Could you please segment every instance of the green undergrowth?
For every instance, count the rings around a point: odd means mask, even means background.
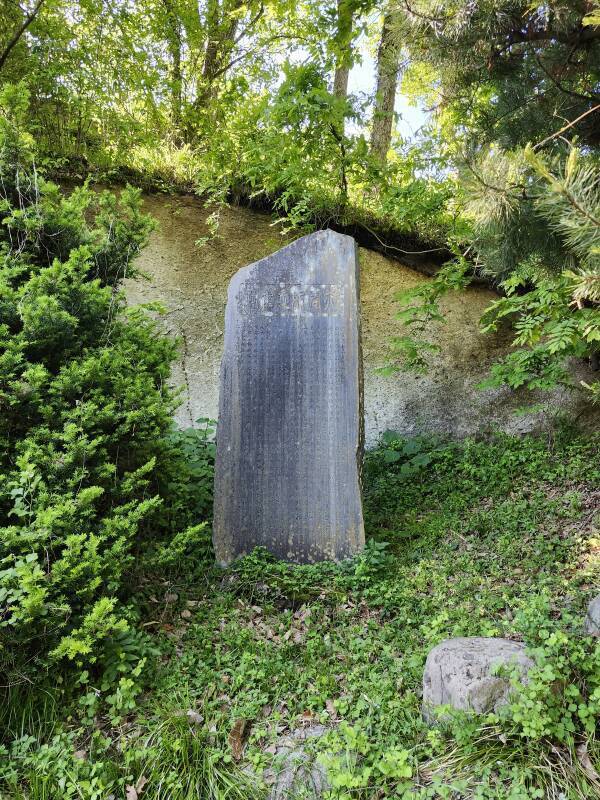
[[[259,775],[272,761],[273,744],[283,733],[319,722],[330,731],[314,745],[329,772],[332,800],[363,798],[591,798],[599,795],[600,646],[581,632],[585,605],[600,588],[600,536],[596,527],[600,492],[599,437],[564,432],[551,436],[497,437],[479,441],[403,440],[391,434],[365,458],[364,487],[367,546],[360,558],[340,565],[288,566],[258,551],[223,572],[211,566],[208,530],[143,567],[129,609],[132,624],[99,675],[84,671],[50,676],[47,685],[13,687],[1,706],[0,796],[32,800],[58,798],[171,800],[266,797]],[[529,684],[501,714],[478,719],[456,716],[430,729],[421,719],[421,683],[426,654],[439,641],[453,636],[505,636],[526,642],[538,664]]]

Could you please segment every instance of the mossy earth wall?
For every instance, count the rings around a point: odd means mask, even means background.
[[[393,360],[391,340],[405,332],[397,318],[396,294],[431,279],[399,262],[360,247],[360,284],[364,370],[365,433],[367,446],[374,444],[383,431],[391,429],[407,435],[431,432],[461,436],[497,429],[515,433],[528,431],[543,424],[542,413],[515,414],[516,409],[533,402],[533,398],[502,390],[479,390],[477,386],[487,374],[491,363],[509,349],[510,331],[485,336],[478,328],[482,312],[496,296],[490,289],[478,287],[449,295],[442,303],[446,323],[432,326],[431,338],[441,348],[427,374],[421,376],[402,372],[389,376],[380,371]],[[193,196],[146,196],[145,207],[160,223],[136,264],[150,279],[125,282],[130,303],[159,301],[167,308],[163,320],[166,329],[182,339],[181,359],[173,368],[172,382],[183,387],[183,400],[176,417],[179,426],[189,427],[200,417],[217,418],[220,363],[223,343],[224,317],[228,283],[239,268],[268,255],[289,242],[269,216],[244,208],[221,209],[218,236],[199,248],[197,241],[210,234],[205,219],[212,212]],[[557,396],[555,400],[574,418],[579,413],[578,398]],[[582,379],[589,376],[581,369]]]

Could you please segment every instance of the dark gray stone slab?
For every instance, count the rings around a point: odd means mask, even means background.
[[[278,557],[296,563],[346,559],[361,550],[365,544],[359,480],[362,451],[362,380],[358,286],[358,261],[354,239],[331,231],[321,231],[302,238],[273,255],[240,270],[230,282],[226,312],[224,353],[222,361],[217,446],[213,539],[218,563],[223,565],[261,545]]]

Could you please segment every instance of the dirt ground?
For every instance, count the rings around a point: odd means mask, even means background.
[[[507,337],[480,334],[478,322],[482,312],[495,296],[489,289],[475,288],[448,296],[443,305],[446,322],[431,330],[432,338],[441,347],[428,374],[420,376],[402,372],[386,377],[379,370],[392,360],[391,340],[404,332],[395,315],[398,310],[395,294],[430,279],[380,254],[360,249],[366,440],[371,445],[386,428],[413,435],[425,431],[461,436],[494,428],[513,432],[529,430],[541,423],[539,415],[515,415],[514,409],[527,401],[503,390],[477,390],[477,384],[485,377],[491,363],[507,349]],[[240,208],[224,209],[220,214],[218,237],[199,247],[197,241],[209,233],[206,223],[208,212],[200,201],[192,197],[146,196],[145,205],[160,225],[136,263],[149,279],[127,280],[126,291],[130,303],[141,303],[159,300],[167,309],[163,318],[166,329],[182,339],[181,358],[172,373],[173,384],[185,389],[176,422],[183,427],[191,426],[200,417],[217,418],[219,374],[227,287],[232,275],[240,268],[283,247],[287,240],[267,215]]]

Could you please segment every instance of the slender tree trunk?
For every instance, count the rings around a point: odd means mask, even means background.
[[[185,139],[189,142],[194,140],[198,133],[197,125],[198,115],[210,109],[215,92],[215,81],[220,69],[223,57],[223,48],[227,49],[227,45],[224,41],[229,31],[224,30],[225,26],[231,30],[231,24],[224,26],[222,20],[222,9],[220,0],[207,0],[204,26],[200,21],[200,27],[204,27],[206,32],[206,39],[202,64],[196,84],[196,96],[192,104],[195,120],[188,115],[186,120]],[[235,27],[237,23],[233,23],[232,38],[235,34]],[[232,40],[230,46],[234,45]]]
[[[225,8],[221,9],[218,0],[209,0],[207,11],[207,42],[202,71],[202,77],[209,86],[222,73],[236,43],[236,35],[238,28],[238,19],[234,16],[229,17]]]
[[[178,137],[180,133],[182,124],[182,79],[181,56],[181,42],[179,39],[173,51],[172,74],[172,122]]]
[[[207,6],[206,19],[207,40],[202,69],[202,80],[210,84],[213,75],[216,70],[216,66],[218,55],[219,37],[220,33],[219,28],[219,4],[218,0],[208,0]]]
[[[336,97],[347,98],[348,83],[350,67],[339,65],[336,68],[334,77],[333,92]]]
[[[377,60],[377,83],[374,114],[372,127],[370,149],[373,156],[381,162],[385,162],[390,147],[399,70],[400,48],[395,30],[395,17],[393,13],[387,12],[384,17],[383,25]]]
[[[214,97],[216,80],[226,71],[229,59],[236,43],[236,35],[238,28],[238,19],[234,16],[229,17],[225,9],[220,7],[219,0],[209,0],[207,7],[206,25],[207,29],[207,40],[201,75],[202,83],[194,105],[196,109],[209,104],[210,100]]]
[[[336,96],[345,98],[347,94],[348,80],[352,57],[351,47],[353,23],[353,11],[352,0],[338,0],[337,8],[338,12],[336,39],[337,54],[333,88],[333,92]]]
[[[167,46],[170,58],[171,123],[172,123],[176,140],[181,140],[182,120],[182,31],[181,24],[171,0],[163,0],[168,22],[168,31]]]
[[[255,3],[256,11],[240,31],[241,21],[239,15],[233,12],[242,11],[246,13],[248,3],[243,0],[207,0],[206,7],[205,22],[200,21],[200,29],[206,36],[206,40],[200,73],[198,77],[196,97],[192,105],[192,110],[197,114],[206,111],[216,113],[214,101],[220,80],[243,58],[244,54],[234,57],[237,45],[247,34],[254,29],[265,13],[264,2]],[[193,140],[197,134],[193,122],[187,115],[186,136],[188,141]]]
[[[338,16],[336,38],[336,66],[333,85],[333,94],[337,97],[343,99],[347,98],[349,74],[352,60],[353,4],[353,0],[338,0]],[[337,132],[342,136],[344,135],[344,121],[342,121]]]

